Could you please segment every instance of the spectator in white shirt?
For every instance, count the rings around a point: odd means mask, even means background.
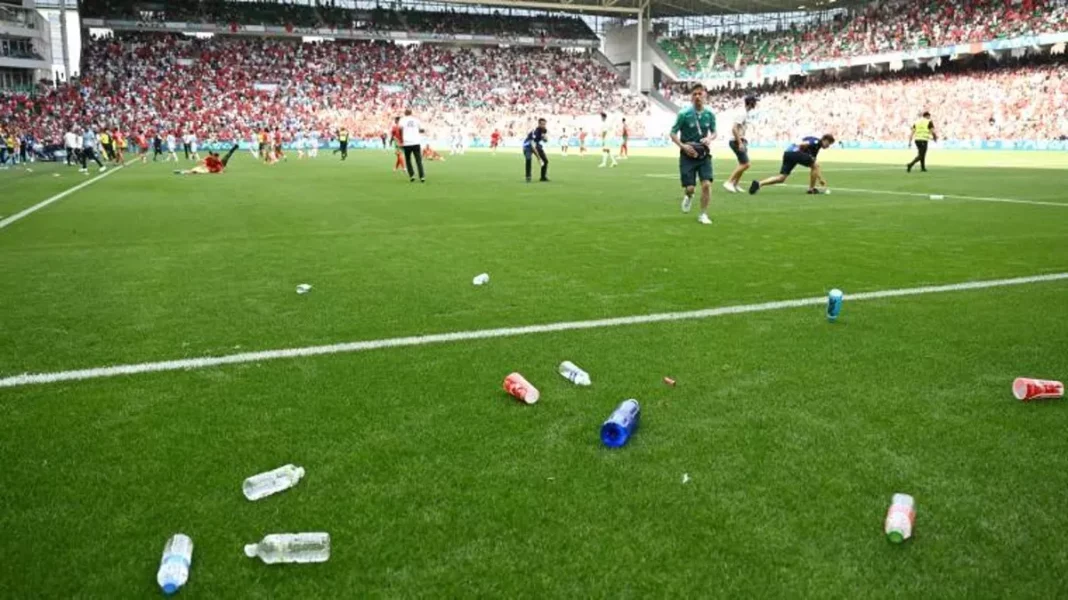
[[[402,129],[403,151],[408,172],[411,182],[415,182],[415,169],[413,169],[413,158],[417,169],[420,182],[425,182],[425,176],[421,152],[423,128],[419,120],[412,115],[411,109],[405,109],[405,116],[401,118],[400,125]]]

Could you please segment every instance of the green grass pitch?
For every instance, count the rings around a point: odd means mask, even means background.
[[[521,336],[0,389],[0,598],[151,598],[163,541],[180,530],[195,540],[192,574],[182,598],[494,597],[498,598],[805,597],[1051,598],[1068,596],[1068,403],[1019,403],[1009,393],[1016,375],[1068,379],[1068,281],[849,303],[835,325],[816,306],[697,320]],[[375,150],[266,167],[241,154],[224,176],[175,177],[165,163],[130,166],[0,230],[0,376],[334,343],[667,312],[818,296],[837,286],[849,293],[1066,272],[1068,267],[1068,171],[1061,156],[1019,153],[1010,168],[975,167],[998,156],[934,151],[929,174],[904,174],[905,156],[826,151],[825,172],[834,194],[810,198],[801,187],[768,188],[755,197],[714,191],[711,227],[679,213],[675,159],[666,155],[635,156],[615,169],[596,169],[597,157],[551,157],[551,184],[524,184],[519,154],[473,154],[427,165],[428,184],[413,184],[390,170],[393,155]],[[269,566],[243,557],[242,546],[272,532],[330,531],[334,550],[326,564]],[[10,216],[86,179],[66,168],[43,165],[0,173],[0,215]],[[621,400],[642,401],[642,426],[627,448],[609,452],[598,441],[599,424]],[[307,467],[297,488],[252,504],[240,494],[242,478],[290,462]],[[899,547],[884,540],[881,523],[894,491],[917,497],[916,537]],[[539,404],[523,406],[504,395],[500,381],[517,369],[543,391]],[[567,358],[591,372],[593,387],[574,388],[554,371]],[[774,155],[764,153],[750,173],[761,178],[777,171]],[[720,181],[732,166],[721,153],[715,173]],[[489,286],[473,287],[471,277],[490,272]],[[293,292],[299,282],[315,286],[307,296]]]

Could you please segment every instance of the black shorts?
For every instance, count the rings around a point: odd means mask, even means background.
[[[747,152],[748,146],[747,140],[743,139],[743,141],[746,145],[746,150],[739,150],[738,144],[733,139],[729,141],[729,148],[734,152],[739,164],[749,164],[750,160]]]
[[[268,145],[265,143],[259,143],[258,148],[258,150],[261,155],[265,153]]]
[[[785,175],[790,175],[796,166],[800,165],[811,168],[815,163],[815,158],[811,155],[807,153],[799,151],[786,151],[783,155],[783,162],[780,170],[780,174]]]
[[[679,162],[679,169],[681,184],[684,187],[691,187],[695,186],[698,179],[702,181],[713,181],[713,170],[711,156],[707,154],[702,158],[693,158],[687,155],[680,153]]]

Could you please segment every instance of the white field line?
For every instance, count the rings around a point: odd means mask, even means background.
[[[973,201],[1051,206],[1068,208],[1068,203],[1039,201],[1005,198],[969,196],[954,194],[941,194],[947,199],[956,199]],[[833,187],[831,191],[836,191],[877,194],[928,198],[933,194],[929,192],[908,192],[902,191]],[[658,178],[677,179],[678,175],[658,173],[654,174],[646,174],[647,177]],[[782,184],[781,187],[808,187],[800,184]],[[748,192],[743,189],[743,194]],[[744,184],[742,188],[748,188]]]
[[[296,348],[268,350],[212,357],[193,358],[110,366],[57,372],[18,375],[0,378],[0,388],[83,380],[156,372],[199,369],[223,365],[251,363],[280,359],[358,352],[386,348],[394,348],[555,332],[604,328],[653,323],[700,319],[739,314],[779,310],[823,304],[826,300],[824,296],[679,312],[661,313],[582,321],[561,322],[517,327],[477,330],[353,342]],[[866,292],[845,295],[845,300],[858,301],[1031,284],[1051,281],[1068,280],[1068,272],[1054,274]]]
[[[941,194],[947,199],[959,199],[973,201],[1003,203],[1022,204],[1048,206],[1054,206],[1064,208],[1068,208],[1068,202],[1064,203],[1028,200],[1004,198],[970,196],[954,194]],[[832,190],[836,191],[877,194],[919,197],[929,198],[933,193],[908,192],[900,191],[833,187]],[[785,184],[784,187],[808,187],[804,185],[790,184]]]
[[[47,206],[64,198],[69,195],[94,183],[106,177],[123,168],[125,165],[119,165],[108,170],[80,183],[68,189],[42,201],[4,219],[0,220],[0,230]]]

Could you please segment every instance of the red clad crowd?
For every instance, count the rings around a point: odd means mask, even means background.
[[[342,126],[358,137],[377,138],[406,107],[417,111],[431,127],[487,132],[495,128],[519,133],[535,115],[563,121],[603,112],[640,118],[647,110],[645,99],[625,91],[619,75],[587,54],[531,47],[471,48],[435,44],[399,45],[389,42],[338,42],[304,43],[294,40],[235,37],[193,38],[169,34],[123,34],[113,38],[88,40],[83,47],[83,72],[74,83],[34,95],[0,95],[0,120],[16,131],[30,131],[37,139],[57,141],[70,125],[114,126],[124,131],[193,131],[202,138],[245,139],[265,127],[292,133],[317,131],[324,138]]]

